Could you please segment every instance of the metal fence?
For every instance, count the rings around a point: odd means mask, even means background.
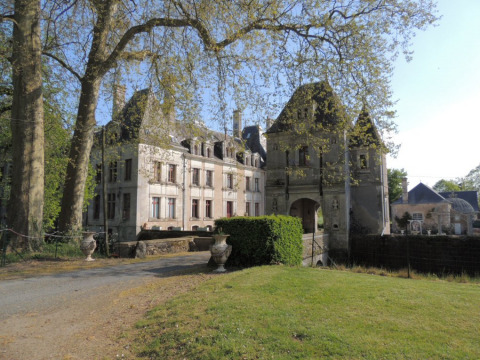
[[[354,264],[398,270],[403,268],[412,269],[424,273],[447,274],[457,274],[466,273],[472,275],[480,275],[480,237],[456,236],[352,236],[350,252],[351,260]]]

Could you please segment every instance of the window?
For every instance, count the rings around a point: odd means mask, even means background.
[[[114,219],[115,217],[115,193],[108,193],[107,200],[107,218],[110,219]]]
[[[192,184],[196,186],[199,186],[200,184],[200,169],[196,168],[193,168],[192,171]]]
[[[246,216],[251,216],[250,203],[251,202],[246,202],[246,211],[245,209]]]
[[[192,215],[191,213],[192,218],[199,218],[199,208],[198,210],[199,200],[197,199],[192,199]]]
[[[233,216],[233,202],[231,201],[227,201],[227,218],[229,218]]]
[[[422,221],[423,219],[423,213],[413,213],[412,216],[412,220],[417,220]]]
[[[173,183],[177,182],[176,181],[176,165],[170,164],[169,163],[168,172],[168,182]]]
[[[109,168],[109,182],[115,182],[117,179],[117,162],[115,161],[111,162],[110,161]]]
[[[251,189],[251,177],[247,176],[245,180],[245,185],[246,191],[250,191]]]
[[[299,150],[299,164],[300,166],[304,166],[308,165],[308,146],[302,146]]]
[[[130,181],[132,176],[132,159],[126,159],[125,162],[125,175],[124,180],[126,181]]]
[[[160,197],[152,197],[151,218],[159,219],[160,217]]]
[[[205,217],[208,218],[212,218],[212,200],[206,200],[205,203]]]
[[[209,148],[207,148],[207,157],[210,158],[211,156],[211,149]]]
[[[96,183],[99,184],[101,183],[102,179],[102,164],[97,164],[96,167]]]
[[[162,168],[162,163],[157,161],[155,161],[154,164],[154,181],[157,182],[161,182]]]
[[[168,198],[168,218],[175,218],[175,205],[176,199],[174,198]]]
[[[198,231],[198,227],[199,229],[198,225],[194,225],[193,227],[192,225],[192,231]]]
[[[258,192],[260,191],[259,184],[259,178],[255,178],[255,191]]]
[[[227,174],[227,188],[229,189],[233,189],[233,174]]]
[[[193,153],[196,155],[198,155],[198,145],[194,145],[194,147],[193,151],[194,149]]]
[[[260,214],[260,210],[258,209],[260,209],[259,205],[260,205],[257,201],[255,204],[255,216],[259,216]]]
[[[255,167],[259,167],[258,159],[255,159],[254,166]]]
[[[130,218],[130,193],[124,193],[123,196],[123,202],[122,219],[125,220],[129,220]]]
[[[93,219],[99,219],[100,217],[100,206],[101,198],[99,194],[96,194],[94,198],[94,206]]]
[[[368,166],[367,155],[363,154],[362,153],[359,157],[359,165],[360,169],[367,169]]]
[[[213,186],[213,171],[211,170],[206,170],[206,186],[211,187]]]

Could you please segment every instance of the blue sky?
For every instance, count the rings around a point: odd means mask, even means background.
[[[402,58],[397,61],[392,84],[395,99],[398,99],[396,120],[399,132],[395,137],[396,141],[402,144],[397,158],[388,160],[387,164],[389,168],[405,169],[408,174],[410,189],[420,182],[432,186],[440,179],[453,179],[467,175],[469,171],[480,164],[480,0],[438,0],[438,12],[443,16],[436,27],[420,33],[412,40],[414,53],[412,61],[408,63]]]

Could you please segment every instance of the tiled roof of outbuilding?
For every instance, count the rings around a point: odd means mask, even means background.
[[[450,198],[459,198],[464,200],[468,202],[477,213],[479,211],[478,200],[478,195],[477,191],[456,191],[454,192],[441,192],[440,195],[441,195],[448,200]]]
[[[428,186],[420,182],[418,185],[408,192],[408,204],[417,204],[434,203],[438,203],[446,201],[446,199],[434,190]],[[403,199],[400,199],[396,201],[395,200],[394,204],[401,204]]]

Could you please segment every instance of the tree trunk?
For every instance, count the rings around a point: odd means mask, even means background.
[[[74,134],[72,141],[69,157],[70,160],[68,164],[59,220],[59,230],[63,232],[80,230],[82,226],[82,218],[85,187],[89,163],[89,158],[93,142],[93,134],[96,123],[95,116],[95,112],[97,104],[100,84],[100,79],[96,79],[92,81],[86,80],[82,81],[81,93]]]
[[[13,165],[11,190],[7,216],[8,226],[17,233],[29,237],[14,236],[11,245],[26,250],[31,250],[36,240],[41,240],[42,230],[44,195],[44,127],[41,62],[40,21],[40,0],[15,0],[15,6],[12,59],[13,77],[13,93],[11,117],[12,143],[12,161]]]
[[[86,69],[85,74],[81,80],[81,92],[74,133],[71,146],[62,201],[58,227],[61,232],[78,231],[82,226],[82,217],[85,187],[88,171],[90,153],[93,143],[93,134],[96,123],[95,115],[98,99],[99,90],[102,79],[108,69],[104,63],[106,56],[107,40],[113,16],[116,11],[117,4],[116,0],[95,3],[97,14],[97,20],[94,30],[92,44]]]

